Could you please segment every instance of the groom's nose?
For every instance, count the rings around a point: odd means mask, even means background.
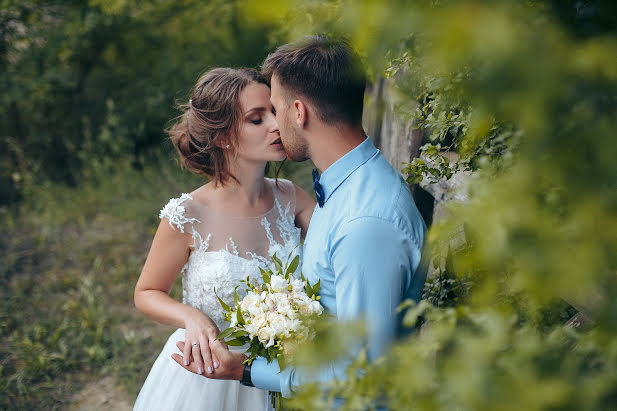
[[[273,133],[278,132],[279,132],[279,126],[277,120],[276,122],[276,117],[272,114],[271,113],[268,117],[267,122],[268,120],[268,130]]]

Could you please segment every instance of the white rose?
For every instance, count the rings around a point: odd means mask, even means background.
[[[240,306],[243,312],[249,312],[252,316],[257,315],[258,311],[260,307],[261,303],[265,297],[265,293],[259,294],[255,294],[254,292],[250,291],[243,299],[240,304]]]
[[[249,304],[250,304],[251,300],[251,294],[253,293],[249,293],[243,298],[240,304],[240,308],[244,311],[246,312]]]
[[[278,314],[274,314],[269,322],[270,326],[275,332],[276,336],[279,338],[285,338],[289,337],[288,321],[286,320],[285,316]]]
[[[277,313],[272,311],[270,311],[265,313],[265,317],[267,322],[270,323],[279,315],[281,315]]]
[[[305,295],[307,294],[302,294],[292,293],[292,298],[293,304],[297,307],[301,307],[310,304],[311,300]]]
[[[294,293],[300,293],[304,292],[305,287],[305,283],[301,280],[300,279],[292,278],[291,281],[292,288]]]
[[[291,318],[293,319],[288,319],[287,322],[286,326],[287,328],[290,332],[294,332],[298,330],[301,325],[301,321],[300,320],[296,318]]]
[[[267,294],[266,296],[263,304],[267,307],[266,311],[274,311],[276,306],[276,302],[272,294]]]
[[[323,310],[323,308],[319,302],[317,301],[311,301],[310,307],[313,314],[321,314]]]
[[[285,315],[291,308],[291,305],[288,298],[286,294],[278,293],[273,295],[273,299],[275,300],[276,304],[276,311],[280,313]]]
[[[249,335],[249,338],[252,339],[256,336],[259,331],[259,327],[252,323],[250,323],[244,326],[245,329]]]
[[[270,346],[274,345],[274,340],[275,334],[274,330],[271,327],[268,326],[264,327],[259,330],[257,335],[259,340],[262,344],[266,344],[265,348],[271,347]]]
[[[256,317],[263,313],[265,308],[267,308],[264,303],[256,302],[258,303],[251,302],[248,306],[246,311],[253,317]]]
[[[286,279],[282,277],[277,275],[273,275],[270,280],[271,289],[275,292],[287,292],[288,290],[288,285],[289,285]]]
[[[266,326],[267,324],[266,314],[262,312],[251,320],[251,324],[252,324],[259,329]]]
[[[296,310],[292,307],[291,306],[290,310],[285,313],[285,314],[290,320],[294,320],[294,319],[298,318],[298,314]]]

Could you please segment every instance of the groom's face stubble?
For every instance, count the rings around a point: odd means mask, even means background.
[[[276,75],[273,75],[271,81],[271,102],[275,110],[281,138],[285,150],[288,158],[293,161],[300,162],[309,159],[308,152],[308,145],[305,138],[302,136],[298,127],[293,121],[291,117],[292,114],[290,105],[284,89],[280,83]]]

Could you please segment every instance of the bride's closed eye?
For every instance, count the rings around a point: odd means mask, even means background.
[[[260,118],[256,120],[250,120],[253,124],[258,125],[262,123],[262,119]]]

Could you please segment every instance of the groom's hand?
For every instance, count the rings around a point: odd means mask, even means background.
[[[243,363],[246,359],[245,355],[241,353],[229,351],[226,345],[219,340],[215,340],[210,345],[210,349],[212,353],[219,361],[219,367],[214,369],[212,373],[200,374],[211,379],[234,380],[241,380],[245,365]],[[184,359],[182,355],[174,353],[172,357],[179,365],[189,371],[199,375],[197,371],[197,365],[193,361],[187,366],[184,365]],[[185,342],[179,340],[176,344],[180,351],[184,352]]]

